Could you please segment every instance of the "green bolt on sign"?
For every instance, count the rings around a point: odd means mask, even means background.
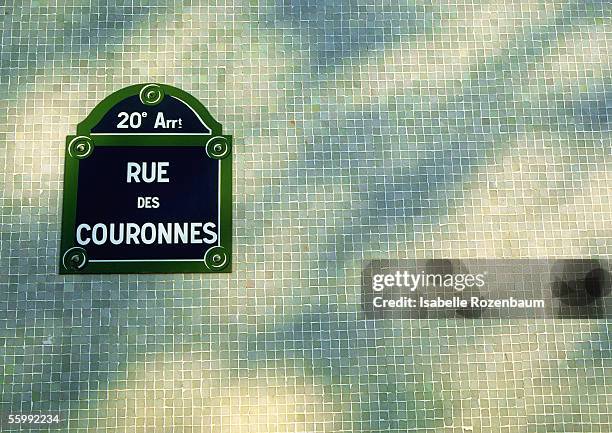
[[[147,84],[130,86],[114,93],[98,104],[89,116],[77,126],[77,135],[67,137],[66,144],[60,267],[60,274],[207,272],[231,272],[232,137],[222,134],[222,127],[199,101],[184,91],[167,85]]]

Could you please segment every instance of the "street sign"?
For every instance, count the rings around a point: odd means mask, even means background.
[[[61,274],[208,272],[231,272],[232,136],[222,134],[222,127],[198,100],[178,88],[159,84],[132,85],[112,94],[96,106],[89,116],[77,126],[77,134],[66,138],[62,227],[59,270]]]

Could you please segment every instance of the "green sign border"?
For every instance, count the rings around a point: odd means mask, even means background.
[[[86,119],[77,125],[77,135],[71,135],[66,137],[63,206],[59,270],[59,274],[104,274],[127,273],[228,273],[232,271],[232,135],[222,135],[222,125],[216,121],[198,100],[186,92],[168,85],[147,83],[126,87],[110,95],[97,105]],[[78,191],[78,177],[80,160],[86,158],[94,152],[96,147],[107,146],[149,146],[202,147],[202,151],[209,157],[219,161],[221,171],[220,199],[219,242],[217,246],[211,246],[201,260],[110,261],[98,262],[88,260],[86,248],[75,245],[74,239]],[[146,105],[157,105],[167,95],[173,96],[190,106],[211,130],[211,134],[193,135],[164,135],[148,134],[130,135],[128,144],[126,138],[130,133],[97,135],[90,132],[98,124],[107,112],[119,102],[133,95],[139,95],[142,102]]]

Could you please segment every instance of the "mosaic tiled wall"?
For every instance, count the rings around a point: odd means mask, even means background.
[[[200,1],[65,0],[0,0],[0,414],[58,412],[66,422],[55,430],[86,433],[313,432],[474,432],[533,433],[612,432],[612,325],[600,320],[459,321],[365,320],[360,312],[360,273],[363,259],[427,257],[609,257],[612,252],[612,166],[610,117],[612,113],[612,4],[607,0],[417,0],[225,0]],[[230,274],[63,276],[57,275],[64,139],[101,99],[121,87],[148,81],[178,86],[200,99],[234,138],[234,272]],[[18,428],[3,424],[2,431],[36,431],[37,427]]]

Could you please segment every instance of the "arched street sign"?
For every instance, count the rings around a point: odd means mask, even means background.
[[[62,228],[59,270],[61,274],[110,273],[231,272],[232,200],[232,137],[222,134],[222,127],[196,98],[175,87],[158,84],[145,84],[127,87],[112,94],[98,104],[88,117],[77,126],[77,133],[66,138]]]

